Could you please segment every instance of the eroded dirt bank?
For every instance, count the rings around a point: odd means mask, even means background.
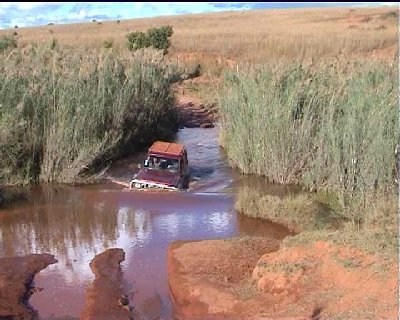
[[[193,128],[201,127],[202,128],[210,128],[214,127],[214,123],[217,119],[217,114],[216,109],[206,105],[202,103],[200,99],[193,95],[189,93],[182,87],[178,87],[175,91],[175,95],[177,102],[177,107],[180,117],[180,124],[182,127]]]
[[[252,277],[256,283],[259,291],[264,294],[274,295],[279,302],[281,298],[290,300],[293,312],[301,313],[304,306],[316,306],[321,310],[320,319],[398,319],[397,298],[397,269],[395,263],[389,264],[383,264],[379,257],[367,254],[357,249],[346,246],[330,244],[326,242],[318,241],[306,246],[285,247],[276,252],[266,254],[262,256],[254,270]],[[286,306],[282,304],[276,308],[284,314]]]
[[[21,319],[25,320],[38,319],[38,313],[30,306],[28,301],[31,295],[38,289],[33,287],[32,283],[36,274],[49,265],[57,262],[53,255],[47,254],[33,254],[23,257],[13,257],[0,259],[0,319]]]
[[[168,252],[168,274],[169,284],[175,307],[175,314],[178,319],[249,319],[253,316],[261,314],[263,310],[267,310],[273,305],[258,297],[255,287],[251,282],[251,276],[255,265],[262,254],[278,250],[279,241],[268,237],[256,238],[250,237],[248,238],[237,238],[225,240],[210,240],[189,242],[179,241],[172,243]]]
[[[123,276],[120,263],[125,260],[125,254],[123,250],[118,248],[113,248],[96,255],[90,264],[90,267],[96,278],[86,292],[86,299],[85,308],[80,318],[82,320],[98,320],[103,319],[126,320],[133,319],[132,308],[130,307],[128,298],[125,294],[123,288]]]
[[[256,239],[211,240],[191,242],[176,242],[171,245],[168,253],[169,283],[176,307],[176,313],[179,319],[286,319],[398,319],[396,265],[383,266],[378,258],[350,248],[321,242],[317,242],[310,246],[294,247],[283,247],[277,251],[278,243],[268,238]],[[262,258],[256,258],[261,252]]]

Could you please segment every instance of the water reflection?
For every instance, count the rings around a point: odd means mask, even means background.
[[[145,213],[141,211],[135,212],[132,208],[126,207],[119,208],[116,202],[105,202],[101,197],[95,196],[91,192],[74,188],[64,187],[62,188],[38,188],[32,191],[29,201],[21,206],[5,211],[0,211],[1,221],[0,235],[1,239],[0,246],[0,256],[26,255],[34,252],[39,253],[49,252],[55,255],[60,263],[50,266],[47,270],[60,273],[67,283],[83,281],[92,278],[92,274],[88,264],[92,258],[106,248],[116,246],[128,246],[132,239],[140,243],[144,243],[152,229]]]
[[[45,289],[32,296],[31,303],[39,312],[42,318],[69,316],[78,317],[84,306],[84,291],[94,278],[89,266],[90,262],[95,255],[111,247],[120,247],[127,253],[122,266],[126,283],[134,297],[133,302],[137,310],[143,314],[156,310],[162,318],[168,319],[172,311],[167,280],[167,250],[169,243],[175,240],[191,240],[225,238],[240,235],[253,235],[283,237],[286,231],[275,226],[252,219],[236,215],[234,210],[235,194],[244,188],[250,188],[248,193],[260,189],[280,193],[288,192],[245,177],[236,176],[229,167],[216,141],[218,128],[210,129],[183,129],[178,136],[178,141],[187,145],[190,164],[194,166],[199,179],[190,191],[181,193],[133,192],[123,190],[121,186],[105,185],[82,187],[38,187],[32,190],[27,202],[0,212],[0,257],[49,252],[55,255],[59,262],[43,270],[35,279],[36,285]],[[125,161],[122,167],[112,172],[126,178],[135,162]]]
[[[57,316],[78,316],[83,307],[84,289],[94,278],[88,264],[95,255],[110,247],[121,247],[126,253],[126,259],[123,265],[125,278],[136,290],[135,303],[140,309],[158,296],[162,297],[162,312],[167,315],[171,312],[166,275],[166,254],[169,242],[179,239],[201,239],[230,236],[236,232],[235,217],[233,210],[233,196],[189,193],[171,193],[153,194],[110,189],[105,185],[101,191],[87,187],[79,187],[35,188],[26,203],[0,212],[1,221],[0,234],[0,256],[11,256],[45,252],[53,253],[59,262],[47,268],[36,277],[36,285],[47,288],[31,297],[31,303],[43,317]]]
[[[60,256],[60,259],[66,258],[68,260],[82,257],[81,251],[97,252],[96,248],[99,243],[116,240],[120,231],[117,227],[117,207],[111,205],[105,206],[103,202],[96,203],[91,198],[72,188],[57,188],[53,190],[46,188],[38,188],[32,192],[30,201],[19,207],[0,212],[2,240],[0,244],[0,253],[3,257],[18,254],[27,254],[33,251],[38,252],[53,252]],[[82,214],[89,211],[94,214]]]
[[[208,221],[208,223],[211,229],[210,231],[213,232],[218,233],[222,230],[223,230],[229,227],[228,226],[232,224],[232,220],[236,217],[227,215],[226,214],[225,212],[211,212],[209,216],[207,217]]]

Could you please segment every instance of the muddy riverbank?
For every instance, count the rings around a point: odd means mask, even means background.
[[[316,242],[306,246],[282,247],[278,250],[279,242],[264,237],[260,239],[249,239],[211,240],[184,242],[176,242],[171,245],[168,253],[169,281],[176,308],[177,319],[228,319],[232,320],[247,319],[275,319],[286,320],[301,319],[305,320],[326,319],[398,319],[397,280],[397,266],[393,264],[385,264],[378,257],[347,246],[335,245],[324,242]],[[256,257],[261,253],[260,259]]]
[[[93,283],[87,289],[85,297],[85,308],[80,317],[81,320],[113,319],[116,320],[129,320],[134,319],[132,313],[133,309],[130,305],[128,296],[124,290],[124,284],[123,273],[120,265],[125,259],[125,254],[123,250],[118,248],[111,248],[95,256],[93,260],[90,264],[90,268],[95,276]]]
[[[32,254],[22,257],[13,257],[0,259],[0,319],[14,319],[33,320],[38,318],[38,314],[36,310],[30,306],[29,301],[30,296],[35,292],[42,289],[33,285],[33,282],[35,275],[48,266],[57,262],[53,255],[47,254]]]
[[[255,299],[256,293],[250,281],[254,266],[262,253],[276,251],[279,247],[279,240],[267,237],[256,238],[250,237],[225,240],[213,240],[189,242],[176,242],[171,245],[168,254],[168,279],[176,310],[176,319],[190,319],[195,320],[206,319],[248,319],[264,307],[265,301]]]

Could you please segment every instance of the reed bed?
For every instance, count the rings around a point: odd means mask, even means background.
[[[176,70],[164,61],[161,53],[148,50],[139,51],[133,55],[128,51],[69,49],[62,48],[55,40],[41,45],[32,44],[3,52],[0,61],[0,184],[23,184],[35,182],[59,182],[66,183],[85,182],[100,170],[122,155],[133,152],[158,139],[169,139],[177,129],[177,118],[171,86],[171,79]]]
[[[222,128],[221,141],[232,164],[244,173],[265,176],[272,181],[284,184],[296,184],[325,196],[325,203],[344,219],[360,225],[366,221],[366,210],[379,201],[392,201],[398,191],[396,161],[396,151],[399,138],[398,97],[398,60],[387,62],[338,61],[331,63],[281,65],[247,68],[226,75],[224,89],[218,94]],[[392,216],[397,213],[393,209]]]

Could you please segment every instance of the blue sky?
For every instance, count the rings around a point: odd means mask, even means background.
[[[12,28],[16,25],[23,27],[42,25],[47,24],[51,22],[56,24],[67,23],[73,23],[89,21],[95,19],[100,21],[104,20],[127,19],[193,13],[199,13],[214,12],[230,10],[243,10],[269,8],[288,8],[311,7],[366,6],[397,5],[393,2],[375,2],[371,3],[367,2],[363,3],[352,2],[344,3],[337,2],[325,3],[282,3],[242,2],[174,2],[165,3],[157,2],[66,2],[0,2],[0,29]]]

